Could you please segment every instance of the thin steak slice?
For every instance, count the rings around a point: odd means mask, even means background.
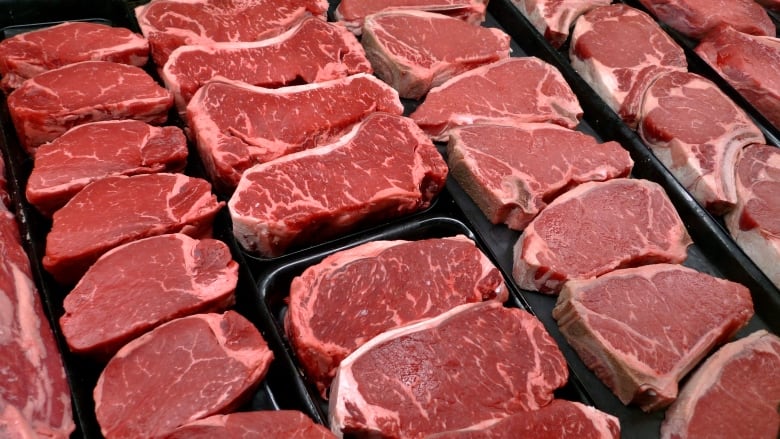
[[[186,137],[178,127],[157,127],[135,120],[94,122],[74,127],[53,141],[42,145],[36,150],[32,170],[25,189],[26,199],[43,214],[49,216],[64,205],[77,193],[90,183],[104,177],[116,175],[131,175],[161,172],[178,172],[185,168],[188,153]]]
[[[232,411],[249,399],[268,371],[273,355],[259,331],[245,318],[233,310],[221,314],[199,314],[174,320],[159,327],[124,346],[108,363],[100,375],[93,393],[97,419],[104,436],[115,438],[163,437],[183,425],[216,414]]]
[[[343,27],[314,17],[308,17],[284,33],[271,38],[250,42],[232,42],[182,46],[173,51],[161,71],[161,76],[169,90],[174,93],[176,105],[181,113],[185,112],[187,104],[198,89],[209,80],[217,76],[240,81],[253,85],[273,88],[287,85],[318,82],[344,77],[358,73],[372,73],[371,66],[362,47],[355,37]]]
[[[455,237],[414,241],[375,241],[333,254],[317,264],[310,267],[292,281],[285,323],[286,332],[298,359],[309,379],[315,383],[323,396],[327,396],[327,390],[339,364],[345,357],[371,338],[385,331],[420,319],[433,317],[461,304],[486,300],[506,301],[508,294],[501,274],[485,255],[466,236],[460,235]]]
[[[573,67],[609,106],[632,128],[636,128],[642,100],[648,87],[662,74],[673,71],[687,71],[687,61],[683,50],[648,14],[626,5],[618,3],[613,5],[597,8],[582,16],[577,22],[573,30],[569,56]]]
[[[582,115],[582,111],[576,96],[555,67],[535,57],[507,58],[472,70],[452,78],[429,92],[425,100],[410,116],[435,141],[448,141],[449,130],[455,127],[477,123],[491,123],[503,125],[513,125],[526,122],[551,122],[572,129],[576,127]]]
[[[737,155],[744,146],[754,143],[766,143],[763,134],[742,109],[737,106],[712,82],[696,74],[684,72],[672,72],[662,76],[649,87],[642,105],[639,133],[644,141],[659,159],[698,202],[715,214],[722,214],[732,209],[736,203],[735,170]]]
[[[374,76],[362,73],[348,77],[314,84],[271,89],[251,86],[237,81],[217,80],[209,82],[198,91],[188,105],[187,115],[199,152],[208,174],[219,190],[229,191],[236,187],[244,171],[256,164],[269,162],[285,155],[326,144],[369,114],[378,111],[400,115],[403,111],[397,92]]]
[[[539,409],[553,401],[553,391],[566,383],[568,376],[566,362],[556,343],[534,316],[518,308],[506,308],[497,300],[459,306],[438,316],[388,331],[372,339],[345,359],[340,365],[331,389],[329,409],[331,431],[388,437],[421,438],[434,433],[459,429],[524,411]]]
[[[279,256],[292,247],[319,242],[366,225],[388,220],[425,209],[444,187],[448,169],[438,150],[409,118],[376,112],[332,144],[288,155],[268,163],[256,165],[245,172],[228,205],[233,223],[233,232],[237,240],[245,249],[269,257]]]
[[[40,145],[53,140],[74,126],[96,121],[124,119],[135,119],[154,124],[165,122],[173,102],[172,94],[162,87],[147,73],[139,67],[104,61],[84,61],[42,73],[27,81],[8,96],[7,104],[20,142],[30,155],[34,155],[35,149]]]
[[[554,198],[575,186],[587,181],[599,181],[628,176],[634,163],[627,152],[616,142],[599,143],[589,135],[551,124],[519,124],[515,127],[492,125],[471,125],[452,130],[447,148],[450,173],[493,224],[506,223],[511,229],[522,230]]]
[[[293,410],[265,410],[263,411],[237,412],[224,415],[216,415],[201,419],[177,428],[172,434],[168,435],[165,439],[211,439],[215,438],[226,439],[256,438],[303,439],[335,439],[335,435],[329,430],[323,426],[315,423],[303,413]]]
[[[335,19],[344,23],[347,28],[358,36],[362,34],[364,19],[369,15],[383,11],[394,10],[417,10],[433,12],[457,18],[473,25],[479,25],[485,20],[487,4],[486,0],[341,0],[334,11]]]
[[[780,405],[780,338],[763,330],[759,330],[743,338],[723,346],[702,365],[685,384],[678,399],[667,411],[661,430],[661,439],[704,438],[721,439],[734,438],[752,438],[775,439],[780,431],[780,414],[777,410]]]
[[[365,18],[361,42],[377,76],[397,90],[401,98],[420,99],[432,88],[459,74],[480,66],[509,57],[510,49],[510,36],[499,29],[472,25],[459,19],[432,12],[412,10],[378,12]]]
[[[581,15],[597,7],[609,5],[611,0],[511,0],[518,9],[544,37],[554,48],[559,48],[565,43],[569,36],[570,30]]]
[[[55,69],[68,64],[91,60],[110,61],[142,67],[147,63],[149,55],[149,44],[142,36],[120,27],[113,27],[103,24],[87,22],[67,22],[57,25],[19,34],[0,42],[0,74],[3,78],[0,84],[4,90],[9,91],[19,87],[27,79],[49,70]]]
[[[713,29],[723,24],[749,34],[775,36],[775,26],[766,11],[757,3],[753,0],[640,0],[638,1],[660,20],[684,35],[696,39],[700,39]]]
[[[729,340],[754,314],[750,292],[745,286],[674,264],[656,264],[639,267],[617,270],[595,279],[569,281],[564,285],[552,314],[566,339],[583,361],[615,394],[625,404],[636,404],[647,412],[663,409],[674,401],[678,392],[678,382],[715,347]]]
[[[229,248],[220,241],[212,239],[197,240],[180,233],[145,238],[119,246],[104,254],[94,263],[64,300],[64,315],[59,319],[62,332],[71,351],[108,359],[126,343],[165,322],[188,315],[207,312],[222,312],[235,303],[234,292],[238,277],[238,264],[232,259]]]
[[[736,174],[737,204],[734,210],[725,216],[726,225],[735,240],[774,284],[780,287],[780,149],[773,146],[754,144],[743,149],[737,163]]]
[[[51,229],[47,237],[45,254],[43,261],[44,268],[60,283],[74,284],[102,254],[113,248],[125,243],[147,237],[170,233],[180,232],[197,238],[210,236],[212,229],[212,222],[222,205],[211,192],[211,186],[207,181],[182,174],[159,173],[133,176],[115,176],[102,179],[87,186],[54,214]]]
[[[681,263],[687,258],[687,246],[692,242],[681,219],[661,186],[648,180],[619,178],[602,182],[584,183],[554,200],[534,219],[514,246],[513,278],[521,288],[556,294],[567,280],[592,278],[617,269],[664,262]]]

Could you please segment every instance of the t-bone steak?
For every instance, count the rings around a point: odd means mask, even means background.
[[[598,181],[628,176],[633,166],[629,153],[616,142],[598,143],[592,136],[552,124],[518,124],[514,126],[484,125],[466,126],[452,130],[447,148],[447,154],[450,173],[493,224],[506,223],[512,230],[522,230],[554,198],[575,186],[587,181]]]
[[[200,156],[211,179],[220,190],[229,191],[237,185],[242,173],[253,165],[270,161],[291,153],[326,144],[369,114],[378,111],[400,115],[404,112],[397,92],[374,76],[360,73],[349,77],[312,84],[271,89],[251,86],[240,82],[223,80],[209,82],[198,91],[188,105],[187,115]]]
[[[584,15],[577,21],[573,31],[569,54],[572,66],[609,106],[632,128],[636,128],[642,100],[648,88],[661,74],[672,71],[687,71],[687,61],[683,50],[648,14],[626,5],[618,3],[613,5],[597,8]]]
[[[388,331],[374,338],[345,359],[340,365],[331,389],[329,408],[330,428],[336,433],[355,433],[387,437],[422,438],[434,433],[460,429],[520,412],[539,409],[553,401],[553,391],[566,383],[568,378],[567,364],[556,343],[536,317],[521,309],[505,307],[497,300],[459,306],[438,316]]]
[[[267,257],[274,257],[285,253],[288,248],[321,241],[354,230],[360,226],[388,220],[427,208],[444,186],[448,172],[446,163],[436,148],[409,118],[376,112],[332,144],[288,155],[267,163],[256,165],[245,172],[228,203],[235,237],[244,248]]]
[[[508,58],[510,53],[510,36],[499,29],[473,25],[456,18],[432,12],[408,10],[380,12],[365,18],[361,42],[377,76],[397,90],[401,98],[418,99],[424,96],[432,87],[440,85],[454,76],[485,64]]]
[[[619,178],[602,182],[590,182],[582,184],[555,199],[531,222],[514,246],[513,278],[521,288],[556,294],[567,280],[588,279],[617,269],[664,262],[681,263],[687,258],[687,248],[692,242],[681,219],[661,186],[648,180]]]
[[[636,404],[646,412],[663,409],[674,401],[678,393],[678,382],[715,347],[729,340],[754,314],[750,292],[745,286],[674,264],[654,264],[640,267],[617,270],[595,279],[569,281],[564,285],[552,314],[566,339],[583,361],[615,394],[625,404]]]
[[[754,0],[639,0],[639,2],[654,14],[658,19],[684,35],[696,39],[701,38],[716,27],[726,25],[748,34],[774,36],[776,31],[775,26],[766,11]]]
[[[127,344],[111,359],[101,373],[93,393],[97,420],[105,437],[115,438],[164,437],[183,425],[209,416],[234,410],[249,399],[268,371],[273,355],[259,331],[245,318],[233,310],[221,314],[198,314],[174,320],[163,325]]]
[[[262,410],[258,411],[236,412],[224,415],[215,415],[189,423],[178,428],[164,439],[212,439],[216,438],[229,439],[269,438],[290,439],[335,439],[333,433],[322,425],[316,424],[303,413],[295,410]]]
[[[447,142],[449,131],[455,127],[477,123],[491,123],[503,125],[511,125],[527,122],[551,122],[572,129],[576,127],[583,113],[576,96],[555,67],[535,57],[513,57],[473,69],[452,78],[429,92],[425,100],[410,116],[434,140]]]
[[[335,19],[344,23],[347,28],[357,35],[361,35],[365,17],[382,11],[393,10],[419,10],[433,12],[458,18],[474,25],[479,25],[485,20],[487,5],[487,1],[483,0],[341,0],[334,11]]]
[[[610,0],[511,0],[518,9],[544,37],[554,48],[560,48],[565,43],[569,36],[570,30],[581,15],[592,9],[610,4]]]

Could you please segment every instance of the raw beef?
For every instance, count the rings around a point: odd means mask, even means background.
[[[365,17],[378,12],[389,10],[420,10],[438,13],[458,18],[474,25],[478,25],[485,21],[487,1],[483,0],[341,0],[335,9],[334,15],[337,20],[344,23],[347,28],[357,35],[361,35]]]
[[[506,59],[477,68],[452,78],[429,92],[425,100],[410,116],[433,140],[448,141],[449,130],[455,127],[477,123],[492,123],[504,125],[512,125],[525,122],[552,122],[572,129],[576,127],[583,113],[576,96],[555,67],[535,57],[523,57]]]
[[[662,76],[649,87],[642,105],[638,131],[645,143],[695,199],[714,214],[721,214],[731,210],[736,202],[734,172],[737,155],[744,146],[754,143],[765,143],[763,134],[742,109],[738,107],[712,82],[696,74],[684,72],[672,72]]]
[[[18,87],[27,79],[49,70],[55,69],[68,64],[91,60],[110,61],[142,67],[147,63],[149,55],[149,44],[143,37],[124,28],[89,22],[66,22],[61,24],[16,35],[0,42],[0,74],[3,78],[0,84],[4,90],[9,91]]]
[[[512,438],[557,439],[620,439],[620,425],[618,419],[593,407],[579,403],[556,399],[549,404],[537,410],[522,412],[497,420],[491,423],[485,423],[459,430],[430,435],[427,439],[495,439]]]
[[[104,436],[114,438],[163,437],[183,425],[212,415],[231,411],[249,399],[266,374],[273,356],[261,334],[247,319],[234,311],[228,311],[223,314],[199,314],[174,320],[159,327],[124,346],[108,363],[100,375],[94,391],[95,409],[98,423]]]
[[[197,238],[210,236],[213,219],[222,205],[211,192],[211,186],[207,181],[182,174],[159,173],[133,176],[113,176],[102,179],[87,186],[54,214],[52,226],[47,238],[45,255],[43,259],[44,268],[60,283],[74,284],[102,254],[113,248],[125,243],[147,237],[170,233],[181,232]]]
[[[756,0],[757,2],[766,8],[773,11],[780,11],[780,0]]]
[[[556,294],[567,280],[592,278],[617,269],[662,262],[679,263],[685,261],[691,240],[682,221],[661,186],[651,181],[638,179],[615,179],[604,182],[584,183],[554,200],[528,226],[514,247],[513,277],[521,288]]]
[[[575,186],[586,181],[598,181],[629,176],[633,163],[628,153],[616,142],[599,143],[591,136],[552,124],[518,124],[514,127],[493,125],[472,125],[452,130],[447,148],[450,173],[493,224],[505,223],[513,230],[523,230],[532,219],[554,198]]]
[[[565,43],[569,36],[570,30],[581,15],[597,7],[609,5],[611,0],[511,0],[518,9],[544,37],[554,48],[559,48]]]
[[[636,128],[642,100],[648,87],[662,74],[673,71],[687,71],[687,61],[683,50],[648,14],[620,3],[595,9],[581,17],[574,27],[569,53],[572,66],[605,102],[632,128]]]
[[[177,127],[157,127],[135,120],[95,122],[77,126],[51,142],[37,147],[31,173],[25,190],[27,200],[46,216],[50,216],[88,184],[101,178],[114,175],[131,175],[162,172],[177,172],[184,169],[188,152],[185,134]]]
[[[753,0],[640,0],[638,1],[654,14],[658,19],[684,35],[696,39],[704,37],[709,31],[721,25],[726,25],[749,34],[775,36],[775,27],[771,19],[765,10]]]
[[[45,72],[27,81],[8,96],[8,107],[21,144],[32,156],[39,145],[53,140],[74,126],[95,121],[125,119],[134,119],[152,123],[165,123],[173,101],[172,94],[156,83],[152,77],[139,67],[104,61],[84,61]]]
[[[420,99],[432,88],[459,74],[480,66],[509,57],[510,49],[510,36],[499,29],[472,25],[459,19],[432,12],[407,10],[382,12],[366,17],[361,41],[376,75],[397,90],[402,98]]]
[[[725,345],[705,362],[693,375],[684,386],[677,401],[667,411],[661,430],[661,439],[704,438],[712,439],[749,438],[777,439],[780,429],[780,414],[777,410],[780,405],[780,338],[763,330],[759,330],[741,339]]]
[[[678,382],[715,347],[729,340],[754,314],[750,292],[745,286],[674,264],[656,264],[639,267],[617,270],[595,279],[569,281],[564,285],[552,314],[566,339],[583,361],[615,394],[625,404],[636,404],[646,412],[663,409],[674,401],[678,392]]]
[[[437,149],[409,118],[381,113],[372,115],[332,144],[282,157],[271,162],[257,165],[246,171],[228,204],[233,223],[233,232],[237,240],[245,249],[269,257],[279,256],[291,247],[317,242],[346,233],[364,225],[382,222],[427,208],[443,188],[448,171],[447,166]]]
[[[372,73],[372,69],[363,49],[355,37],[343,27],[314,17],[308,17],[283,34],[267,39],[252,42],[214,43],[207,45],[183,46],[173,51],[161,71],[161,75],[168,89],[174,93],[176,103],[181,113],[185,113],[186,105],[198,89],[209,80],[217,76],[240,81],[253,85],[267,87],[277,87],[294,84],[320,82],[343,77],[358,73]]]
[[[737,204],[735,209],[725,216],[726,226],[736,241],[775,285],[780,286],[780,151],[777,147],[755,144],[743,149],[737,163],[736,172]]]
[[[277,35],[287,30],[304,17],[310,14],[325,19],[328,6],[327,0],[155,0],[135,8],[135,14],[142,33],[149,41],[154,62],[159,67],[164,65],[172,51],[183,45],[201,45],[219,42],[255,41]]]
[[[371,434],[377,437],[421,438],[434,433],[460,429],[520,412],[539,409],[553,401],[553,391],[566,383],[568,376],[567,365],[556,343],[534,316],[520,309],[505,308],[497,300],[461,305],[441,315],[383,333],[362,346],[341,363],[331,389],[329,412],[331,430],[335,432]]]
[[[773,67],[780,64],[780,38],[757,36],[741,33],[729,27],[721,27],[707,35],[694,50],[712,67],[775,126],[780,127],[780,73]]]
[[[507,301],[508,294],[503,278],[498,270],[470,239],[460,235],[456,237],[415,241],[375,241],[333,254],[316,265],[310,267],[291,282],[285,325],[287,334],[303,370],[324,396],[340,362],[362,344],[384,331],[414,321],[435,316],[461,304],[486,300]]]
[[[117,247],[101,256],[89,269],[64,300],[64,315],[59,319],[62,332],[71,351],[108,359],[126,343],[165,322],[187,315],[208,312],[222,312],[235,303],[234,292],[238,277],[238,264],[232,259],[229,248],[220,241],[212,239],[197,240],[181,233],[156,236],[131,242]]]
[[[297,439],[328,439],[336,437],[326,428],[314,422],[301,412],[292,410],[269,410],[265,411],[237,412],[225,415],[216,415],[187,424],[178,428],[164,439],[211,439],[215,438],[228,439],[274,438]]]
[[[237,185],[243,172],[255,164],[268,162],[288,154],[326,144],[370,113],[378,111],[401,115],[404,110],[396,91],[378,79],[368,74],[358,74],[349,77],[314,84],[271,89],[250,86],[239,82],[223,80],[209,82],[199,90],[190,102],[187,110],[189,123],[196,141],[200,156],[211,179],[220,190],[230,191]]]

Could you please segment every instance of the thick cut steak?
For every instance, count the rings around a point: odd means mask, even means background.
[[[648,89],[643,102],[638,130],[643,140],[658,158],[699,203],[715,214],[721,214],[731,210],[736,202],[735,171],[737,155],[744,146],[754,143],[766,143],[763,134],[748,116],[712,82],[694,73],[682,72],[672,72],[661,76]]]
[[[0,380],[0,437],[9,438],[44,437],[62,439],[67,439],[75,429],[71,406],[71,395],[57,344],[40,300],[33,278],[29,259],[23,248],[15,216],[0,202],[0,287]]]
[[[431,12],[409,10],[380,12],[365,18],[361,42],[377,76],[397,90],[401,98],[420,99],[432,88],[459,74],[480,66],[510,57],[509,35],[499,29],[472,25],[457,18]]]
[[[310,267],[292,281],[285,323],[287,334],[298,358],[309,379],[315,383],[324,397],[340,362],[361,345],[382,332],[420,319],[433,317],[461,304],[486,300],[506,301],[508,294],[501,273],[469,238],[461,235],[456,237],[415,241],[376,241],[333,254],[318,264]]]
[[[522,230],[554,198],[575,186],[587,181],[599,181],[628,176],[634,164],[627,151],[616,142],[599,143],[589,135],[552,124],[519,124],[513,127],[493,125],[472,125],[452,130],[447,148],[450,173],[493,224],[505,223],[513,230]]]
[[[581,15],[592,9],[610,4],[610,0],[511,0],[518,9],[544,37],[554,48],[559,48],[565,43],[569,36],[570,30]]]
[[[135,119],[150,123],[165,123],[173,101],[172,94],[156,83],[152,77],[139,67],[104,61],[84,61],[42,73],[27,81],[8,96],[8,107],[21,144],[32,156],[39,145],[53,140],[74,126],[96,121],[124,119]]]
[[[723,24],[749,34],[775,36],[775,26],[766,11],[757,3],[753,0],[639,0],[639,2],[654,14],[658,19],[684,35],[696,39],[702,38],[713,29]]]
[[[96,416],[102,432],[107,437],[116,438],[163,437],[183,425],[216,414],[234,410],[249,398],[265,376],[274,356],[260,333],[247,319],[234,311],[228,311],[223,314],[199,314],[174,320],[163,325],[127,344],[110,360],[100,375],[94,393]]]
[[[396,91],[372,75],[358,74],[349,77],[313,84],[272,89],[257,87],[234,81],[221,80],[209,82],[198,91],[188,105],[187,116],[196,141],[200,156],[211,179],[220,190],[231,191],[238,183],[242,173],[253,165],[270,161],[291,153],[326,144],[369,114],[378,111],[400,115],[404,111]]]
[[[610,6],[597,8],[582,16],[577,22],[573,30],[569,56],[573,67],[609,106],[632,128],[636,128],[642,100],[648,87],[663,73],[674,71],[687,71],[687,61],[683,50],[648,14],[626,5],[618,3]]]
[[[182,114],[186,109],[186,105],[198,89],[209,80],[218,76],[262,87],[277,87],[302,83],[320,82],[344,77],[358,73],[372,73],[372,68],[359,41],[342,26],[326,22],[314,17],[308,17],[289,30],[275,37],[251,42],[214,43],[207,45],[182,46],[173,51],[161,71],[161,76],[169,90],[173,91],[177,107]]]
[[[53,141],[37,148],[31,173],[25,191],[27,200],[46,216],[50,216],[69,201],[73,196],[90,183],[104,177],[116,175],[131,175],[161,172],[177,172],[183,170],[186,164],[188,151],[186,137],[178,127],[157,127],[137,120],[120,120],[89,123],[75,127]]]
[[[61,24],[16,35],[0,42],[0,71],[2,88],[9,91],[20,86],[27,79],[49,70],[55,69],[65,65],[83,61],[98,60],[129,64],[141,67],[147,63],[149,55],[149,46],[147,40],[125,28],[108,26],[103,24],[86,22],[66,22]]]
[[[341,362],[332,386],[329,405],[330,428],[337,433],[354,433],[401,438],[422,438],[434,433],[459,429],[524,411],[539,409],[553,401],[553,391],[567,383],[568,371],[564,358],[555,342],[536,318],[525,311],[515,308],[506,308],[497,300],[459,306],[438,316],[388,331],[372,339]]]
[[[183,234],[178,233],[146,238],[119,246],[101,256],[89,269],[64,300],[64,314],[60,319],[61,329],[71,351],[88,354],[107,359],[126,343],[165,322],[188,315],[207,312],[222,312],[235,303],[234,292],[238,277],[238,265],[232,258],[227,245],[215,239],[197,240]]]
[[[449,130],[455,127],[477,123],[490,123],[509,125],[527,122],[550,122],[574,129],[583,113],[577,98],[556,68],[540,59],[532,57],[506,59],[471,70],[454,77],[429,92],[425,100],[410,116],[433,140],[448,141]]]
[[[736,173],[737,207],[725,217],[726,226],[738,244],[764,272],[773,283],[780,288],[780,149],[773,146],[754,144],[743,149],[737,163]]]
[[[564,285],[552,314],[566,339],[583,361],[615,394],[625,404],[635,404],[648,412],[665,408],[677,398],[679,381],[715,347],[729,340],[753,315],[753,305],[749,290],[745,286],[674,264],[655,264],[640,267],[617,270],[595,279],[569,281]]]
[[[692,242],[678,214],[661,186],[648,180],[622,179],[585,183],[560,196],[551,203],[530,223],[514,247],[513,277],[521,288],[556,294],[567,280],[592,278],[617,269],[664,262],[681,263],[687,258],[687,246]]]
[[[344,23],[347,28],[357,35],[361,35],[365,17],[378,12],[389,10],[419,10],[433,12],[458,18],[474,25],[480,25],[484,20],[486,15],[487,1],[483,0],[341,0],[333,13],[337,20]]]
[[[245,249],[269,257],[282,255],[288,248],[321,241],[354,230],[360,226],[388,220],[427,208],[443,188],[448,171],[447,166],[437,149],[409,118],[376,112],[334,143],[282,157],[271,162],[254,166],[244,173],[238,186],[228,203],[236,239]]]
[[[212,439],[216,438],[225,439],[277,438],[282,439],[335,439],[333,433],[322,425],[316,424],[303,413],[293,410],[266,410],[262,411],[236,412],[225,415],[215,415],[187,424],[176,429],[172,434],[168,435],[165,439]]]
[[[780,338],[763,330],[759,330],[743,338],[723,346],[702,365],[685,384],[678,399],[666,412],[665,419],[661,427],[661,439],[701,438],[716,439],[741,438],[775,439],[780,431],[780,414],[778,410],[780,403]]]
[[[133,176],[117,176],[104,178],[87,186],[54,214],[51,230],[47,236],[43,266],[59,283],[74,284],[102,254],[113,248],[125,243],[147,237],[170,233],[181,232],[197,238],[210,236],[213,219],[222,205],[211,192],[211,186],[207,181],[182,174],[159,173]]]

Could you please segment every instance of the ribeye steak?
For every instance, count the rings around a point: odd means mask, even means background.
[[[696,39],[702,38],[709,32],[719,26],[726,25],[749,34],[775,36],[775,26],[766,11],[757,3],[753,0],[639,0],[639,2],[654,14],[658,19],[684,35]]]
[[[344,23],[348,29],[357,35],[361,35],[365,17],[378,12],[389,10],[420,10],[438,13],[458,18],[474,25],[480,25],[485,19],[487,2],[483,0],[342,0],[338,4],[334,12],[335,19]]]
[[[271,438],[298,439],[335,439],[333,433],[322,425],[316,424],[302,412],[294,410],[263,410],[259,411],[237,412],[224,415],[215,415],[195,421],[178,428],[164,439],[212,439],[216,438],[227,439]]]
[[[560,48],[568,39],[571,29],[580,16],[592,9],[610,4],[610,0],[511,0],[518,9],[544,37],[554,48]]]

